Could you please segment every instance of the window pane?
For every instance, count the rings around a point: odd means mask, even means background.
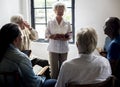
[[[70,8],[68,8],[65,13],[64,16],[65,19],[70,22],[71,25],[72,23],[72,13]]]
[[[71,1],[73,0],[59,0],[62,1],[65,3],[66,7],[71,7]]]
[[[48,7],[52,7],[53,6],[53,2],[54,3],[58,0],[46,0],[46,6]]]
[[[34,7],[36,8],[41,7],[45,7],[45,0],[34,0]]]
[[[55,17],[55,13],[54,13],[53,9],[47,9],[47,22]]]
[[[38,33],[40,39],[45,39],[45,33],[46,25],[37,25],[35,26]]]
[[[73,42],[73,36],[69,41],[69,42]],[[71,27],[72,29],[72,24]],[[72,35],[73,35],[73,34],[72,33]]]
[[[35,9],[35,23],[45,23],[45,9]]]

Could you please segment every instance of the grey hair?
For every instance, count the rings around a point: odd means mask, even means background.
[[[10,19],[11,22],[13,23],[17,23],[18,24],[22,22],[23,20],[23,16],[20,14],[15,14],[17,15],[13,15]]]
[[[53,10],[56,11],[58,9],[56,8],[63,7],[64,11],[66,10],[66,6],[65,3],[64,3],[60,1],[59,1],[53,4]]]
[[[95,49],[97,45],[97,35],[95,29],[94,29],[90,27],[86,28],[83,28],[79,29],[78,33],[77,34],[77,42],[79,53],[88,54],[92,53]]]

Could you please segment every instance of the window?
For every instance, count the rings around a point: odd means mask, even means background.
[[[33,27],[37,30],[39,35],[39,40],[37,41],[43,42],[47,41],[45,39],[45,31],[48,21],[54,16],[54,12],[52,8],[54,2],[55,3],[57,1],[62,1],[66,4],[67,10],[65,11],[64,18],[71,23],[71,27],[73,32],[73,38],[69,41],[72,43],[74,43],[74,1],[76,0],[31,0],[31,17],[32,27]]]

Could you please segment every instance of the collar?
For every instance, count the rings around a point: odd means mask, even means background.
[[[58,24],[56,17],[54,20],[57,25],[62,26],[66,25],[66,21],[62,18],[61,22],[62,23]]]
[[[10,44],[9,47],[10,49],[14,49],[18,51],[20,50],[12,44]]]

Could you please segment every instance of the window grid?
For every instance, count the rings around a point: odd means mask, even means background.
[[[49,10],[53,8],[51,6],[47,7],[47,0],[44,0],[44,2],[45,6],[43,7],[37,7],[33,6],[35,5],[35,0],[31,0],[31,23],[32,27],[36,29],[36,26],[42,25],[40,26],[44,25],[46,27],[48,22],[48,18],[47,13],[48,15],[47,10]],[[73,37],[71,41],[70,42],[70,43],[74,43],[74,38],[75,40],[74,35],[74,4],[75,0],[71,0],[71,7],[67,7],[67,9],[71,9],[71,13],[72,19],[69,21],[71,21],[71,25],[73,34]],[[44,10],[44,15],[45,23],[41,22],[43,23],[36,22],[37,18],[35,15],[36,15],[35,12],[37,10]],[[47,42],[45,40],[40,38],[38,41],[43,42]],[[57,0],[55,1],[59,1],[61,0]]]

